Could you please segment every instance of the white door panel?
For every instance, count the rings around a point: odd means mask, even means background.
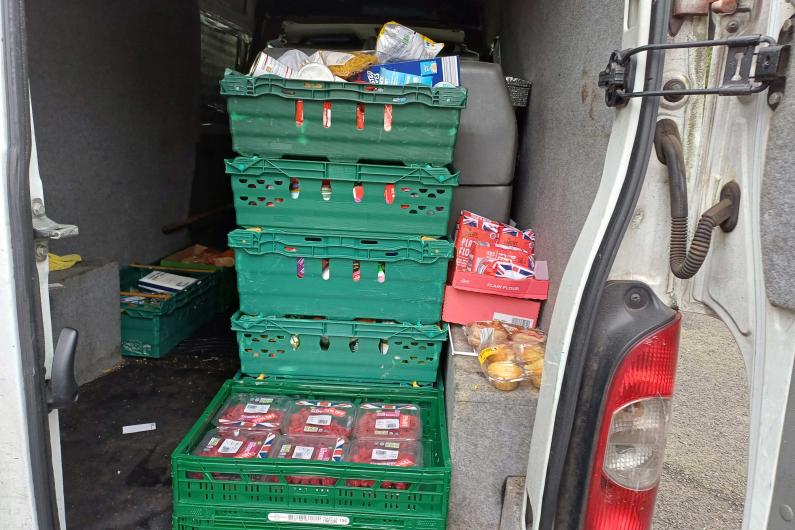
[[[533,514],[539,513],[545,485],[546,470],[567,354],[579,307],[591,267],[620,193],[627,170],[634,143],[641,103],[637,98],[615,113],[613,130],[608,146],[602,179],[591,209],[565,270],[558,293],[547,340],[544,373],[531,440],[526,483],[527,495]],[[647,44],[651,11],[651,3],[628,0],[625,9],[625,29],[622,40],[622,47],[626,48]],[[638,56],[637,71],[644,72],[646,67],[645,53]],[[639,74],[636,78],[636,89],[641,90],[644,80]],[[533,520],[533,529],[538,530],[538,517]]]

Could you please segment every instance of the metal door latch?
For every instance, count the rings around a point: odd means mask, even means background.
[[[46,216],[44,205],[42,200],[37,198],[31,201],[31,207],[33,216],[32,221],[36,238],[59,239],[78,236],[79,232],[78,227],[74,225],[58,223]]]
[[[608,107],[618,107],[626,105],[629,99],[637,97],[704,95],[736,96],[753,94],[764,91],[774,82],[784,77],[789,58],[789,44],[779,44],[771,37],[759,35],[750,35],[711,40],[684,42],[653,44],[613,52],[606,68],[599,75],[599,86],[606,91],[605,100]],[[716,47],[725,45],[728,49],[722,84],[718,87],[698,88],[689,88],[633,92],[631,90],[634,84],[636,63],[635,56],[641,52],[674,49]]]

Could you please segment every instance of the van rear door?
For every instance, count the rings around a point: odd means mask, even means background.
[[[795,327],[795,283],[790,279],[795,252],[793,127],[795,102],[781,77],[749,92],[735,88],[742,82],[757,87],[770,69],[787,74],[788,48],[773,51],[772,44],[787,44],[791,38],[793,6],[784,0],[739,2],[736,10],[718,2],[709,15],[709,2],[629,2],[625,6],[623,50],[654,43],[689,43],[690,48],[638,52],[633,58],[634,78],[625,91],[653,91],[725,86],[728,96],[681,95],[634,97],[617,107],[601,185],[564,276],[550,326],[545,371],[532,438],[526,485],[526,523],[530,529],[650,529],[664,449],[678,344],[678,309],[706,312],[721,318],[732,331],[746,362],[750,392],[750,438],[748,480],[743,527],[749,529],[792,527],[795,492],[795,400],[791,392],[795,347],[790,337]],[[672,213],[685,204],[689,233],[694,234],[700,215],[730,196],[739,207],[718,219],[709,241],[703,233],[685,261],[679,245],[671,245]],[[736,40],[729,47],[694,41],[747,37],[755,34],[767,36],[754,45]],[[679,195],[671,206],[671,174],[682,173],[687,203]],[[686,14],[684,6],[706,8],[701,17],[669,18],[672,11]],[[678,133],[680,152],[662,138],[666,130]],[[624,73],[613,68],[603,80],[606,85]]]

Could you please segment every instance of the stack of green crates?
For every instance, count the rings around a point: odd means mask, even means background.
[[[253,78],[227,70],[220,89],[227,98],[233,146],[240,156],[225,163],[233,190],[238,229],[229,234],[229,247],[234,249],[240,305],[231,322],[238,339],[243,380],[228,382],[172,456],[175,529],[262,528],[286,525],[294,529],[315,528],[317,524],[343,524],[355,528],[445,528],[450,470],[442,388],[436,377],[448,329],[440,321],[443,292],[453,245],[445,239],[454,189],[459,175],[451,167],[461,108],[466,104],[466,89],[376,85],[286,79],[269,75]],[[364,400],[419,404],[423,410],[423,467],[399,469],[364,464],[242,460],[191,457],[191,451],[210,427],[210,420],[228,395],[252,391],[306,398]],[[334,487],[289,484],[284,477],[303,473],[336,479]],[[376,478],[372,488],[348,488],[345,481],[359,477]],[[411,483],[409,490],[382,489],[379,480]],[[278,480],[265,483],[256,480],[265,474]]]

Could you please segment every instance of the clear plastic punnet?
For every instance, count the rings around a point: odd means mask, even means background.
[[[393,439],[416,440],[421,439],[422,433],[422,425],[421,410],[419,406],[412,404],[392,404],[373,402],[364,402],[357,409],[354,434],[357,438],[378,439]]]
[[[261,430],[279,431],[291,403],[278,396],[272,396],[243,393],[230,396],[214,418],[214,424],[221,428],[228,427],[234,427]]]
[[[283,429],[285,433],[291,435],[328,436],[349,437],[351,434],[355,410],[353,402],[343,401],[296,400],[292,406],[290,416]]]
[[[356,439],[349,450],[348,458],[349,462],[385,466],[408,467],[422,467],[422,448],[421,443],[413,440],[378,440]],[[381,481],[378,485],[379,488],[405,490],[409,488],[410,484],[406,482]],[[362,479],[364,480],[350,479],[345,484],[352,487],[372,487],[376,485],[376,480]]]

